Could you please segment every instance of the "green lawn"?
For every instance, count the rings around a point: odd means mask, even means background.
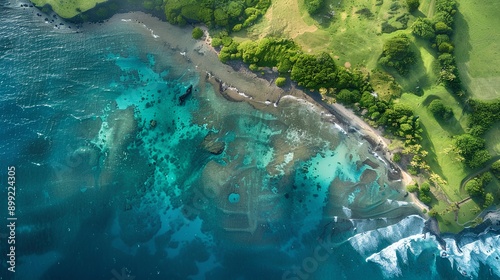
[[[71,18],[94,7],[100,3],[106,2],[109,0],[32,0],[31,2],[38,7],[42,7],[46,5],[50,5],[54,11],[62,18]]]
[[[456,47],[455,52],[462,79],[467,88],[473,96],[485,100],[490,100],[500,97],[500,32],[497,31],[500,24],[500,18],[497,13],[500,12],[500,1],[494,0],[458,0],[459,6],[459,12],[456,16],[456,30],[455,41]]]
[[[487,148],[491,155],[500,155],[500,140],[499,142],[500,136],[500,123],[496,123],[485,135],[484,138],[486,141]]]
[[[458,201],[468,196],[459,192],[460,181],[466,176],[468,171],[462,163],[456,161],[456,155],[452,152],[448,152],[452,146],[452,136],[463,133],[466,122],[465,117],[460,106],[447,90],[440,86],[437,86],[424,91],[424,95],[420,97],[413,94],[403,94],[400,101],[414,108],[415,112],[420,118],[421,123],[424,129],[424,137],[423,146],[429,153],[426,159],[432,170],[449,183],[443,186],[443,190],[451,201]],[[428,110],[426,105],[436,98],[440,98],[447,105],[453,108],[454,116],[451,120],[438,122]]]

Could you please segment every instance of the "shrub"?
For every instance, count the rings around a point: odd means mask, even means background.
[[[204,33],[202,29],[198,27],[195,27],[192,32],[192,37],[195,39],[201,39],[199,38],[203,37]]]
[[[275,84],[279,87],[280,87],[284,86],[286,82],[286,78],[284,77],[279,77],[275,80]]]
[[[399,153],[395,153],[393,156],[393,161],[396,162],[400,162],[401,160],[401,154]]]
[[[408,192],[415,193],[418,191],[418,185],[416,184],[410,184],[412,185],[408,185],[406,188]]]
[[[438,214],[437,210],[433,209],[430,209],[428,213],[430,217],[437,217],[438,215]]]

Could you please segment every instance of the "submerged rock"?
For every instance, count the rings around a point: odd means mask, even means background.
[[[213,133],[209,133],[204,139],[201,144],[202,147],[207,151],[215,155],[219,155],[220,154],[224,151],[225,147],[225,143],[218,140],[218,137]]]
[[[192,93],[193,87],[191,84],[187,89],[185,93],[179,97],[179,101],[180,105],[184,105],[186,101],[186,100]]]

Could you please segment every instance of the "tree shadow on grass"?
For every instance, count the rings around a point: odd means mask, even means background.
[[[394,76],[397,82],[401,87],[404,92],[410,92],[420,96],[423,94],[423,89],[429,89],[433,84],[429,78],[419,50],[416,44],[412,43],[411,48],[412,51],[415,55],[415,63],[408,68],[408,73],[402,75],[392,68],[384,67],[387,72]]]
[[[428,152],[428,154],[425,158],[426,162],[428,163],[431,168],[432,171],[437,174],[445,180],[447,181],[447,177],[444,174],[442,170],[440,165],[437,160],[437,156],[434,145],[430,139],[430,137],[427,130],[425,126],[421,121],[420,125],[422,129],[422,138],[423,136],[422,145],[423,149]]]
[[[430,111],[429,115],[433,116],[443,130],[447,132],[451,135],[457,135],[464,134],[465,132],[456,116],[454,115],[451,117],[447,119],[442,119],[433,115]],[[434,100],[438,99],[442,99],[440,97],[433,94],[429,95],[429,97],[428,95],[422,103],[422,105],[428,108],[429,104]]]
[[[460,8],[455,15],[455,22],[454,33],[452,39],[455,45],[455,49],[454,54],[460,77],[463,87],[469,91],[470,91],[469,85],[471,81],[468,71],[467,63],[470,61],[470,54],[472,50],[472,46],[470,43],[470,39],[469,26],[463,15],[460,11]],[[471,93],[467,91],[467,97],[471,97]]]

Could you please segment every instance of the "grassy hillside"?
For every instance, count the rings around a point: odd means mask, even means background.
[[[456,27],[457,33],[455,37],[456,51],[457,60],[461,76],[465,85],[473,97],[485,100],[490,100],[500,97],[500,34],[497,27],[500,26],[500,18],[498,14],[500,11],[500,1],[494,0],[458,0],[459,6],[459,12],[456,17]]]
[[[94,8],[97,4],[106,2],[109,0],[62,0],[64,1],[58,0],[32,0],[32,3],[38,7],[42,7],[46,5],[50,5],[54,11],[62,18],[73,18],[81,13]]]

